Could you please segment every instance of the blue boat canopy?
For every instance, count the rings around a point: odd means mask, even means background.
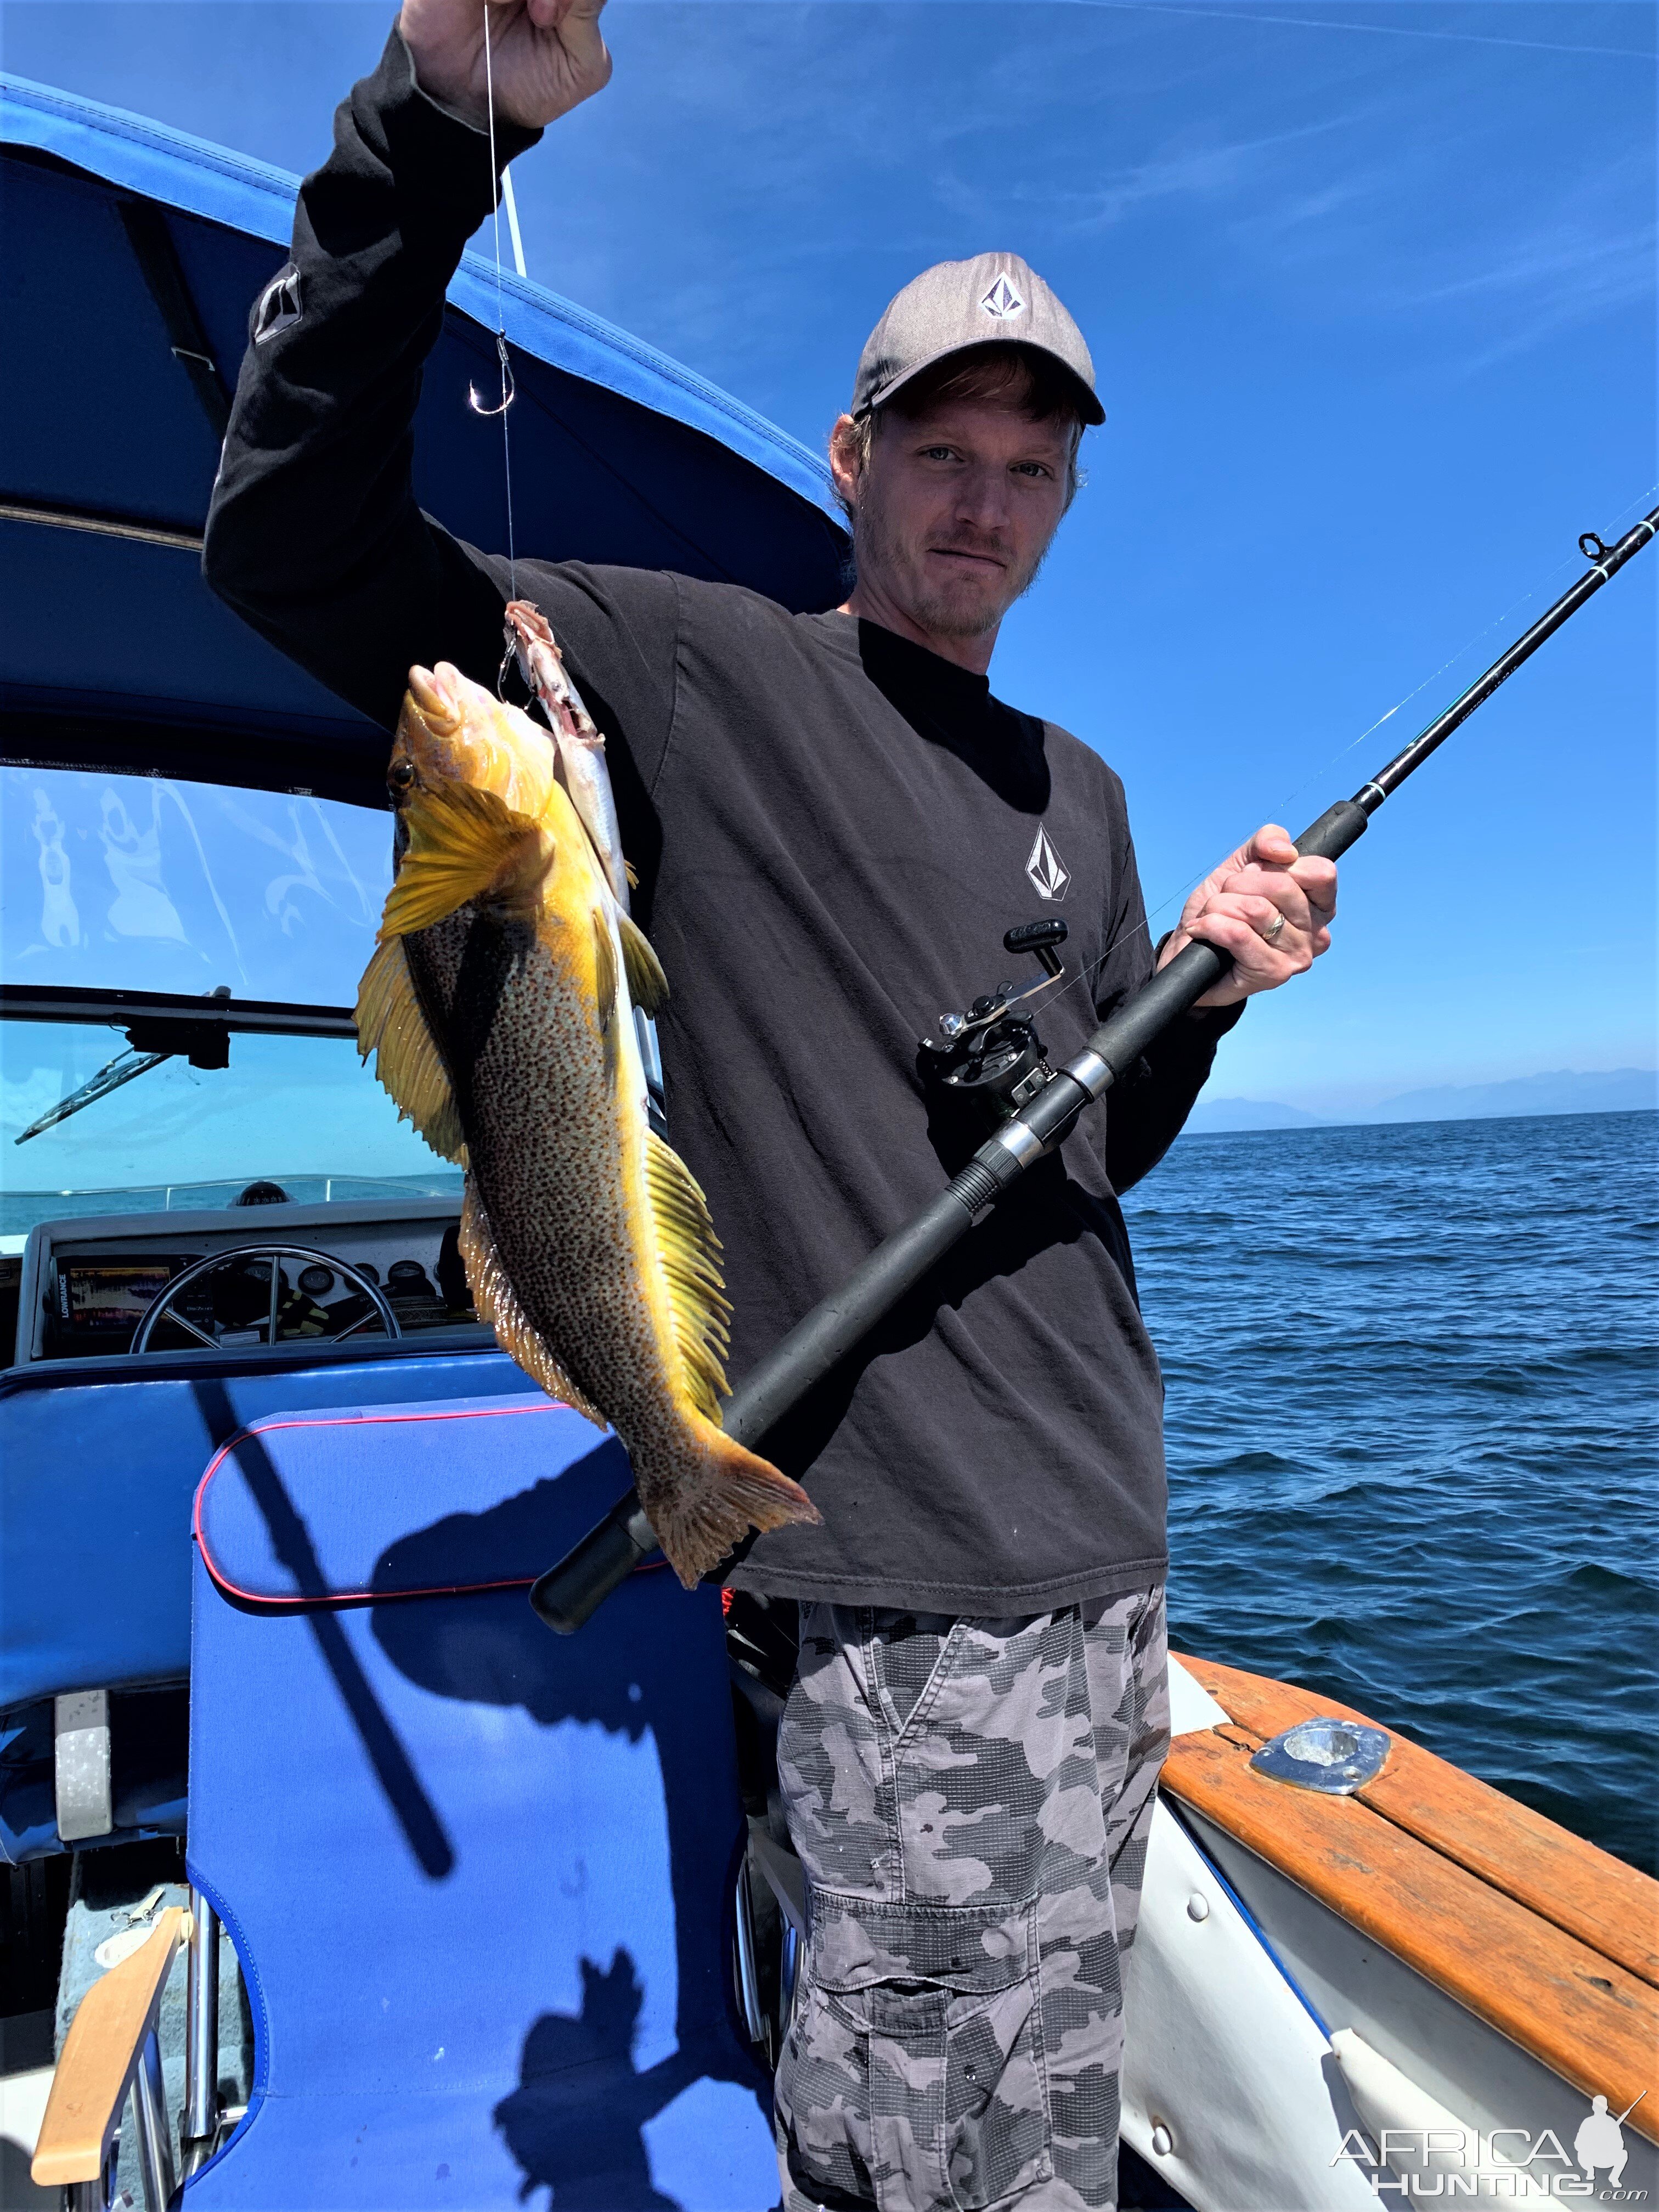
[[[249,630],[209,593],[200,577],[199,542],[252,301],[285,258],[297,179],[150,121],[15,78],[0,79],[0,586],[9,613],[0,641],[0,757],[14,762],[155,772],[381,803],[385,736]],[[538,556],[656,567],[748,585],[797,610],[836,604],[846,549],[824,467],[806,448],[684,368],[562,299],[507,275],[502,297],[519,394],[511,422],[520,545]],[[416,427],[415,484],[422,505],[462,538],[495,550],[507,542],[500,428],[469,410],[467,387],[495,381],[495,273],[469,254],[451,287],[444,330],[428,367]]]

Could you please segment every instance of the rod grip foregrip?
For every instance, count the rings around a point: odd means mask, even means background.
[[[1300,856],[1334,860],[1357,842],[1369,825],[1369,817],[1364,809],[1352,799],[1334,804],[1294,841]]]
[[[1089,1048],[1120,1079],[1151,1044],[1231,968],[1231,955],[1202,939],[1191,941],[1133,997],[1090,1037]],[[1342,800],[1330,807],[1295,841],[1301,856],[1334,859],[1353,844],[1369,825],[1365,810],[1354,800]]]
[[[536,1581],[530,1592],[530,1604],[541,1620],[558,1634],[571,1635],[580,1629],[610,1595],[624,1583],[642,1558],[655,1547],[657,1540],[635,1489],[630,1488],[574,1547]]]

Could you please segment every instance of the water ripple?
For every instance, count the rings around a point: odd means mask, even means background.
[[[1646,1870],[1659,1874],[1655,1745],[1659,1740],[1659,1561],[1652,1529],[1659,1439],[1659,1338],[1656,1332],[1656,1115],[1649,1113],[1273,1133],[1183,1140],[1127,1205],[1145,1310],[1164,1366],[1171,1491],[1171,1633],[1195,1652],[1305,1685],[1359,1707]]]

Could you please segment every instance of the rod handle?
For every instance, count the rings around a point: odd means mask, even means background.
[[[1109,1068],[1115,1081],[1133,1066],[1150,1044],[1229,971],[1232,964],[1231,955],[1202,940],[1193,940],[1150,980],[1141,991],[1092,1033],[1087,1049]],[[1093,1089],[1096,1096],[1105,1085],[1105,1079]],[[1040,1106],[1047,1093],[1043,1092],[1033,1104]]]
[[[1355,800],[1350,799],[1336,802],[1295,840],[1298,854],[1304,857],[1320,857],[1334,860],[1350,848],[1369,827],[1369,812]]]
[[[635,1489],[630,1488],[574,1547],[536,1581],[530,1592],[530,1604],[546,1626],[562,1636],[575,1633],[608,1597],[625,1582],[641,1559],[656,1547],[657,1540]]]
[[[838,1291],[813,1308],[746,1379],[724,1408],[723,1426],[726,1434],[753,1447],[799,1400],[939,1258],[965,1234],[977,1214],[997,1196],[998,1183],[987,1170],[970,1163],[924,1211],[882,1243]],[[580,1629],[657,1541],[635,1491],[630,1490],[575,1546],[532,1586],[530,1603],[547,1626],[567,1636]]]

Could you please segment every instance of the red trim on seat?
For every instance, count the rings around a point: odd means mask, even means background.
[[[223,1461],[246,1439],[281,1430],[312,1428],[354,1429],[368,1425],[501,1418],[574,1410],[557,1401],[518,1406],[498,1406],[458,1412],[452,1410],[365,1414],[348,1419],[299,1417],[261,1419],[238,1430],[215,1455],[197,1488],[192,1504],[192,1534],[210,1577],[229,1597],[257,1608],[284,1613],[473,1593],[530,1586],[538,1577],[530,1573],[492,1582],[447,1585],[404,1591],[343,1590],[317,1598],[297,1596],[277,1598],[242,1589],[227,1579],[203,1538],[202,1508],[206,1490]]]

